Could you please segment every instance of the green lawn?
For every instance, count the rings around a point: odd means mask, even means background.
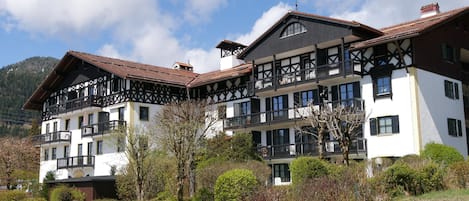
[[[462,190],[450,190],[446,191],[434,192],[429,193],[414,197],[400,197],[395,200],[400,201],[465,201],[469,200],[469,189],[466,189]]]

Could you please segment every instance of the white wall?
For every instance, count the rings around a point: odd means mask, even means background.
[[[455,147],[463,156],[467,157],[466,129],[462,93],[462,82],[447,77],[423,70],[419,69],[417,71],[419,85],[418,92],[421,128],[422,136],[422,147],[427,143],[432,142],[441,143]],[[462,137],[454,137],[449,135],[448,132],[447,118],[451,118],[461,120],[463,133]],[[445,96],[444,80],[447,80],[458,84],[459,99],[451,99]]]
[[[361,86],[362,97],[365,102],[365,106],[366,114],[368,118],[364,125],[364,137],[367,138],[368,152],[368,158],[395,156],[399,157],[410,154],[418,154],[420,151],[415,149],[414,144],[415,143],[413,129],[411,101],[410,80],[409,74],[406,73],[405,69],[402,69],[393,71],[391,84],[392,86],[392,98],[378,98],[374,101],[373,94],[373,86],[371,76],[364,76],[360,82]],[[392,115],[399,115],[399,133],[373,136],[370,135],[370,129],[369,118],[372,118]]]

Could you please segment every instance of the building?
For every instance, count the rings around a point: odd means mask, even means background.
[[[333,105],[356,106],[367,113],[367,118],[358,137],[352,141],[350,157],[359,160],[419,154],[426,143],[435,142],[453,146],[467,158],[469,141],[467,137],[469,117],[469,6],[440,14],[437,3],[422,8],[423,18],[381,29],[377,29],[354,21],[341,20],[294,11],[289,12],[249,46],[226,40],[217,45],[221,52],[220,70],[203,74],[193,73],[193,65],[176,62],[173,69],[148,65],[72,51],[67,52],[60,62],[25,104],[23,108],[43,111],[42,133],[37,141],[41,148],[41,160],[40,181],[48,171],[54,171],[59,182],[79,184],[87,192],[88,199],[99,198],[107,190],[97,188],[97,182],[113,182],[113,172],[126,164],[122,151],[125,141],[109,134],[113,129],[147,124],[150,118],[167,102],[188,98],[202,98],[212,103],[220,119],[214,130],[232,132],[250,132],[260,153],[272,168],[273,185],[290,184],[289,162],[299,155],[318,155],[315,140],[311,135],[300,135],[295,128],[306,125],[299,111],[309,103],[318,104],[324,99]],[[326,158],[334,158],[341,154],[335,138],[327,137],[325,144]]]

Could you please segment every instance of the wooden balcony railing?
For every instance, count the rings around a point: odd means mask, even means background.
[[[71,157],[61,158],[57,159],[57,169],[75,168],[79,167],[83,168],[84,167],[94,167],[95,161],[95,156],[74,156],[76,157]]]
[[[263,146],[257,147],[257,151],[263,159],[271,159],[288,158],[300,156],[318,156],[319,154],[316,142],[310,142],[308,143],[285,144],[279,145],[275,145]],[[349,149],[349,154],[353,154],[361,156],[366,158],[367,150],[367,143],[366,139],[362,138],[359,138],[352,140]],[[337,140],[330,140],[324,142],[324,148],[323,152],[326,157],[336,155],[341,155],[342,153],[341,149]]]
[[[38,135],[33,137],[32,139],[34,143],[34,144],[39,145],[49,143],[57,142],[61,142],[70,143],[71,138],[71,134],[70,131],[58,131],[54,132],[45,134]]]
[[[87,137],[91,136],[107,134],[107,133],[118,130],[118,129],[122,129],[126,128],[126,121],[120,120],[113,120],[111,121],[101,122],[99,123],[83,126],[81,130],[82,133],[82,137]]]
[[[287,108],[273,111],[269,111],[237,116],[224,119],[224,129],[235,129],[251,127],[258,126],[264,124],[271,124],[275,123],[301,119],[307,117],[310,113],[308,110],[312,109],[309,107],[296,107],[292,108]],[[354,108],[354,109],[359,111],[364,110],[364,100],[357,98],[347,99],[337,101],[333,101],[326,103],[331,107],[336,107],[338,106]],[[314,108],[319,109],[319,104]]]
[[[311,82],[315,82],[332,78],[354,74],[359,74],[361,70],[360,64],[356,62],[350,60],[342,63],[341,61],[336,63],[321,65],[317,67],[311,68],[307,68],[292,72],[286,73],[278,74],[274,76],[261,79],[257,79],[248,83],[249,87],[248,88],[251,95],[253,90],[258,91],[273,89],[277,89],[283,87]]]
[[[87,97],[83,97],[71,100],[68,100],[62,103],[46,106],[45,111],[44,109],[42,117],[50,117],[51,115],[55,115],[72,111],[83,108],[95,106],[98,107],[102,107],[102,101],[100,96],[85,96]]]

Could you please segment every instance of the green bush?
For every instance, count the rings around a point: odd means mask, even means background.
[[[191,200],[194,201],[212,201],[214,200],[214,196],[213,192],[206,188],[202,188],[197,191],[195,197]]]
[[[440,165],[433,162],[430,162],[426,164],[420,169],[419,168],[418,174],[417,181],[419,185],[417,190],[417,194],[421,194],[433,191],[443,190],[444,188],[444,170]]]
[[[44,198],[40,197],[36,198],[27,198],[20,201],[48,201]]]
[[[17,201],[25,199],[27,196],[26,192],[19,190],[7,190],[9,191],[4,191],[0,192],[0,201]]]
[[[290,165],[290,170],[293,184],[300,184],[304,182],[305,180],[319,177],[326,176],[329,174],[327,162],[321,160],[316,158],[308,157],[299,157],[292,161]]]
[[[431,143],[429,143],[425,145],[424,149],[421,154],[423,158],[428,158],[438,163],[448,166],[456,162],[463,161],[464,161],[464,157],[453,147],[441,144]]]
[[[401,162],[397,162],[382,173],[382,180],[385,186],[386,191],[393,197],[405,194],[406,191],[411,194],[415,194],[416,190],[415,188],[418,175],[418,172],[410,167],[408,164]]]
[[[450,183],[450,185],[457,187],[455,188],[460,188],[464,189],[469,187],[469,160],[467,161],[461,161],[454,163],[449,166],[448,173],[448,179],[447,179]]]
[[[219,176],[216,182],[214,190],[215,198],[216,201],[231,201],[244,200],[252,194],[255,190],[258,184],[256,178],[251,170],[243,169],[234,169],[226,172]]]
[[[85,199],[85,194],[77,189],[65,186],[58,186],[54,188],[51,190],[50,201],[84,201]]]

